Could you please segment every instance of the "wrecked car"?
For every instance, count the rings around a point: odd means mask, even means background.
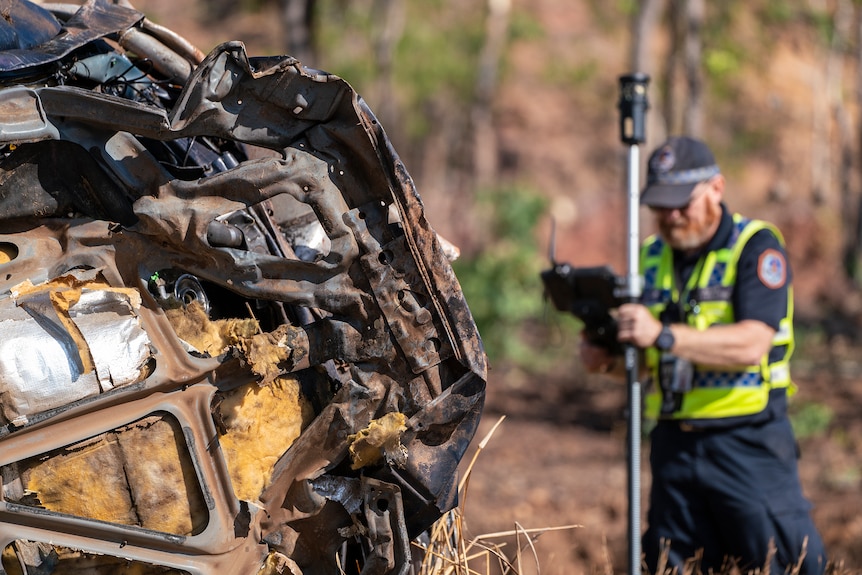
[[[457,467],[479,423],[487,376],[481,341],[450,264],[452,248],[430,227],[412,180],[368,106],[345,81],[286,57],[249,57],[241,42],[226,42],[204,56],[189,42],[124,3],[90,0],[84,6],[4,1],[0,33],[0,436],[2,573],[31,575],[52,573],[293,574],[408,574],[417,557],[410,544],[457,503]]]

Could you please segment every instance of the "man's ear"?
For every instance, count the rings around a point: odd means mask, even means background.
[[[710,183],[713,189],[713,193],[716,195],[719,200],[723,199],[724,190],[725,186],[725,179],[722,174],[718,174],[713,177]]]

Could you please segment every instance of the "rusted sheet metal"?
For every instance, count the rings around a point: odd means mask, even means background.
[[[171,31],[153,25],[132,9],[94,0],[84,6],[50,5],[55,17],[20,0],[11,9],[29,11],[34,43],[0,50],[0,323],[5,337],[0,349],[0,465],[3,483],[0,525],[3,570],[19,573],[108,573],[129,562],[142,573],[237,574],[290,572],[305,575],[334,573],[337,565],[359,565],[364,574],[406,574],[412,540],[456,503],[457,466],[479,423],[487,370],[481,342],[440,240],[427,220],[414,184],[373,114],[345,80],[303,66],[292,57],[249,58],[240,42],[227,42],[205,57]],[[108,33],[134,49],[132,54],[90,42]]]

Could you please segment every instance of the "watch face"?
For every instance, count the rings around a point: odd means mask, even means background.
[[[656,347],[664,351],[668,351],[673,345],[675,340],[673,335],[669,327],[664,326],[656,341]]]

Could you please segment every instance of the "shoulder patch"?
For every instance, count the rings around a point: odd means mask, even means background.
[[[758,262],[758,277],[765,286],[773,289],[777,289],[785,285],[787,274],[787,268],[784,256],[780,251],[773,249],[766,249],[760,256]]]

